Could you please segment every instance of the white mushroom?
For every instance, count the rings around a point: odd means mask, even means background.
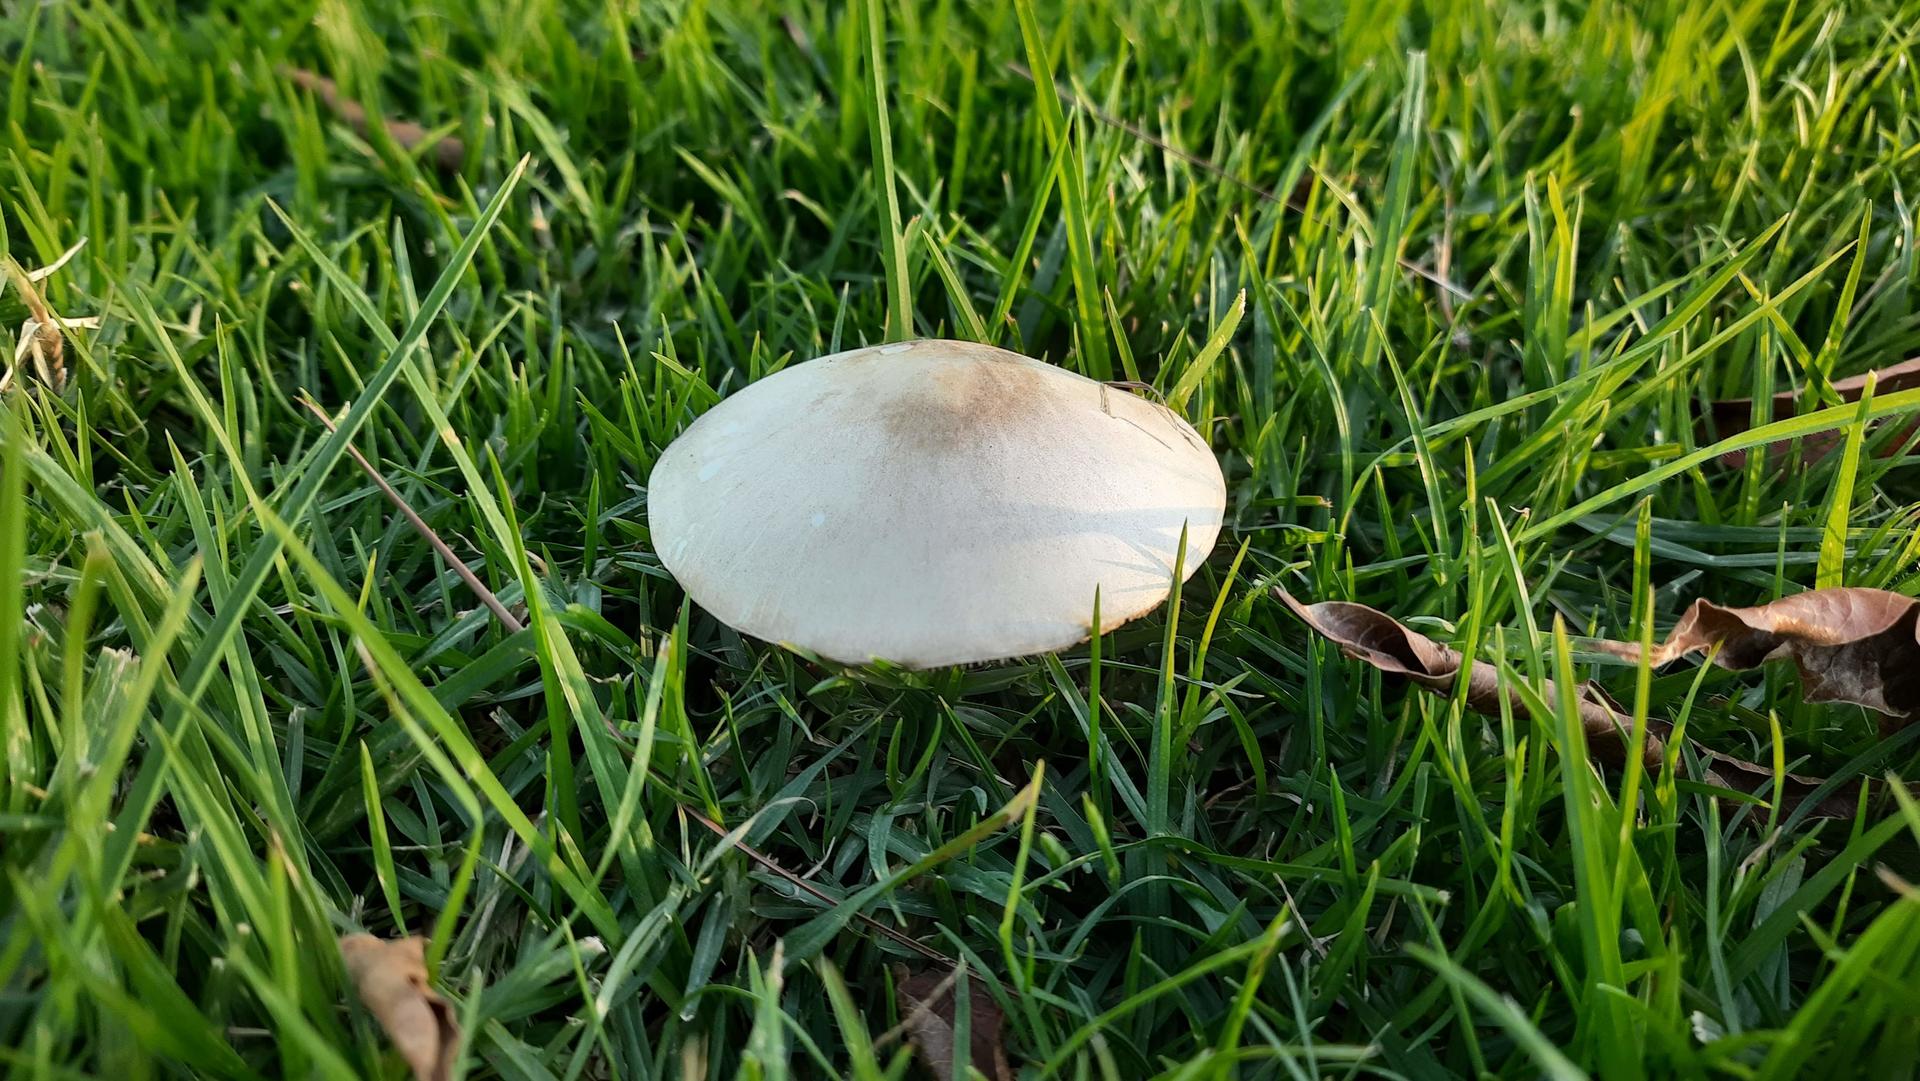
[[[1183,574],[1190,576],[1211,550],[1222,524],[1226,491],[1218,462],[1194,429],[1164,405],[1003,349],[960,341],[924,340],[852,350],[789,367],[734,394],[701,417],[663,453],[650,476],[648,514],[654,545],[667,569],[708,613],[744,633],[848,664],[883,659],[915,669],[972,663],[1064,649],[1089,637],[1097,586],[1103,632],[1153,609],[1168,595],[1183,526],[1188,536]]]

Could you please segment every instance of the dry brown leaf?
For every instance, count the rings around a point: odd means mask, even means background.
[[[1687,654],[1719,648],[1712,659],[1730,670],[1749,670],[1771,660],[1791,660],[1797,667],[1807,702],[1851,702],[1893,718],[1891,726],[1906,724],[1920,708],[1920,639],[1916,639],[1916,616],[1920,602],[1898,593],[1868,588],[1833,588],[1799,593],[1758,607],[1725,607],[1701,598],[1684,614],[1665,642],[1652,651],[1648,663],[1658,667]],[[1603,642],[1602,649],[1628,660],[1638,660],[1640,649],[1635,643]]]
[[[0,377],[0,392],[11,385],[17,369],[31,361],[33,374],[57,393],[64,389],[67,373],[64,361],[64,328],[83,328],[96,329],[102,324],[99,317],[60,318],[51,311],[35,285],[63,267],[86,244],[84,237],[50,265],[28,272],[10,259],[4,260],[8,275],[28,310],[28,317],[20,327],[10,365]]]
[[[1277,596],[1314,630],[1343,648],[1344,653],[1391,674],[1405,677],[1429,690],[1445,696],[1453,693],[1463,655],[1408,628],[1384,613],[1363,605],[1346,602],[1303,603],[1284,590],[1276,589]],[[1614,708],[1594,685],[1582,683],[1575,690],[1583,730],[1597,751],[1616,763],[1623,760],[1633,718]],[[1479,713],[1498,716],[1503,695],[1511,703],[1515,715],[1526,717],[1531,713],[1517,690],[1503,687],[1498,670],[1492,663],[1475,660],[1468,677],[1467,706]],[[1665,735],[1649,723],[1644,759],[1649,769],[1657,769],[1664,755]],[[1550,680],[1541,691],[1551,704],[1558,696]]]
[[[1831,386],[1844,402],[1857,402],[1864,391],[1869,375],[1874,378],[1876,395],[1920,385],[1920,356],[1875,371],[1836,381]],[[1703,437],[1715,441],[1732,437],[1752,427],[1752,402],[1749,398],[1712,401],[1701,425]],[[1844,432],[1828,431],[1805,436],[1801,440],[1805,463],[1814,463],[1839,447],[1844,439]],[[1800,413],[1796,392],[1786,391],[1773,395],[1771,414],[1773,420],[1787,419]],[[1737,468],[1745,464],[1747,451],[1734,451],[1720,456],[1723,464]],[[1768,445],[1770,457],[1781,458],[1790,450],[1791,440]],[[1909,421],[1896,442],[1904,441],[1920,421]]]
[[[306,69],[285,69],[286,76],[297,85],[314,93],[338,116],[362,135],[367,134],[369,123],[364,106],[341,93],[333,80]],[[465,150],[462,140],[449,136],[435,138],[430,147],[432,157],[437,167],[446,172],[458,172],[463,163]],[[389,119],[383,124],[389,136],[402,148],[410,151],[430,140],[429,132],[425,127],[412,121]]]
[[[931,970],[908,976],[896,969],[896,995],[904,1028],[930,1074],[939,1081],[954,1081],[955,996],[953,992],[958,970]],[[977,976],[968,980],[969,1016],[969,1063],[991,1081],[1012,1081],[1014,1075],[1000,1037],[1005,1016]]]
[[[1340,647],[1349,656],[1443,696],[1452,695],[1462,662],[1462,654],[1402,625],[1393,618],[1368,606],[1346,602],[1303,603],[1278,587],[1274,593],[1311,628]],[[1583,731],[1595,756],[1616,764],[1625,761],[1633,718],[1613,705],[1596,685],[1583,682],[1574,689]],[[1503,686],[1498,668],[1488,662],[1475,660],[1469,673],[1466,706],[1484,715],[1499,716],[1503,697],[1518,717],[1532,716],[1517,690]],[[1686,743],[1710,764],[1707,780],[1724,787],[1752,794],[1775,779],[1773,770],[1710,749],[1691,739]],[[1659,719],[1648,719],[1643,764],[1650,771],[1660,770],[1673,725]],[[1822,817],[1851,817],[1858,788],[1850,785],[1816,803],[1812,813]],[[1790,801],[1802,800],[1825,782],[1822,778],[1785,774],[1784,796]],[[1558,696],[1550,680],[1540,690],[1549,704]],[[1906,622],[1911,642],[1912,618]]]
[[[341,937],[339,945],[349,975],[359,997],[412,1070],[417,1081],[445,1081],[450,1078],[460,1050],[461,1036],[451,1005],[429,986],[424,958],[425,940],[416,936],[390,942],[364,933]]]

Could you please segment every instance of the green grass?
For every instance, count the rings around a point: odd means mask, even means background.
[[[1602,667],[1580,637],[1654,638],[1695,595],[1748,604],[1821,583],[1920,591],[1920,486],[1897,446],[1920,389],[1841,403],[1830,383],[1920,353],[1920,6],[1909,0],[1667,3],[1014,3],[479,0],[456,4],[0,0],[0,249],[28,269],[87,245],[42,287],[54,312],[105,319],[69,337],[64,394],[18,375],[0,415],[0,1064],[6,1077],[398,1077],[402,1068],[342,981],[337,935],[420,933],[469,1035],[469,1077],[905,1077],[893,967],[954,957],[1003,1010],[1008,1051],[1027,1077],[1914,1077],[1920,1059],[1919,810],[1881,798],[1848,822],[1713,790],[1685,758],[1654,774],[1589,762],[1567,701],[1491,720],[1387,684],[1313,639],[1269,593],[1368,602],[1531,681],[1582,674],[1719,750],[1812,775],[1920,775],[1920,728],[1885,737],[1863,710],[1804,704],[1790,674]],[[644,483],[658,452],[704,408],[788,362],[914,334],[980,337],[1100,377],[1149,381],[1209,436],[1230,481],[1228,533],[1169,609],[1064,656],[948,673],[837,672],[738,636],[689,606],[650,550]],[[373,111],[463,139],[460,170],[343,123],[281,71],[316,69]],[[361,450],[524,626],[505,627],[347,458]],[[1714,398],[1753,398],[1753,431],[1713,446],[1693,418]],[[1826,433],[1836,452],[1723,463],[1724,450]],[[1800,390],[1800,416],[1773,416],[1770,394]],[[9,286],[0,325],[28,315]]]

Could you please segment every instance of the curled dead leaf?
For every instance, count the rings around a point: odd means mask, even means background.
[[[1321,636],[1337,644],[1349,656],[1443,696],[1453,694],[1464,659],[1460,653],[1367,606],[1348,602],[1303,603],[1283,589],[1275,588],[1276,596]],[[1583,732],[1595,756],[1616,764],[1623,762],[1631,742],[1632,716],[1616,707],[1596,685],[1583,682],[1574,689]],[[1484,715],[1499,716],[1503,698],[1518,717],[1531,717],[1531,710],[1517,690],[1504,685],[1498,668],[1488,662],[1474,660],[1467,676],[1466,707]],[[1772,770],[1708,748],[1690,739],[1686,744],[1706,762],[1708,782],[1737,791],[1756,793],[1777,779]],[[1648,719],[1643,764],[1650,772],[1660,770],[1674,727],[1666,721]],[[1859,787],[1850,784],[1816,802],[1810,813],[1822,817],[1851,817]],[[1825,783],[1824,779],[1787,773],[1782,779],[1783,796],[1790,801],[1804,800]],[[1550,680],[1540,690],[1549,704],[1559,697]],[[1620,647],[1624,643],[1602,643],[1603,647]],[[1912,632],[1910,616],[1905,625]]]
[[[31,362],[31,369],[35,377],[58,393],[64,389],[67,374],[64,359],[64,328],[98,328],[101,322],[98,317],[59,318],[50,310],[36,285],[63,267],[86,243],[84,237],[50,265],[31,271],[25,270],[9,259],[5,261],[7,274],[28,310],[28,317],[21,325],[9,367],[0,377],[0,392],[11,386],[17,370]]]
[[[1877,395],[1920,386],[1920,356],[1875,371],[1833,382],[1832,389],[1843,402],[1858,402],[1871,376]],[[1728,399],[1710,402],[1699,426],[1701,437],[1714,441],[1728,438],[1752,428],[1753,404],[1752,399]],[[1828,431],[1807,436],[1802,439],[1804,460],[1809,463],[1817,461],[1839,447],[1844,439],[1844,432]],[[1795,391],[1773,394],[1770,415],[1774,421],[1789,418],[1802,411]],[[1733,451],[1721,456],[1722,463],[1735,468],[1744,466],[1748,451]],[[1791,440],[1768,445],[1769,457],[1783,458],[1791,446]],[[1900,442],[1919,425],[1920,421],[1908,421],[1900,436]]]
[[[1905,724],[1920,710],[1920,643],[1915,622],[1920,605],[1914,598],[1883,590],[1847,587],[1806,591],[1755,607],[1725,607],[1701,598],[1687,610],[1664,643],[1653,650],[1648,662],[1657,667],[1691,653],[1712,650],[1715,663],[1731,670],[1749,670],[1771,660],[1790,660],[1796,665],[1808,702],[1851,702],[1892,718],[1891,727]],[[1601,649],[1633,662],[1641,652],[1636,643],[1601,642]]]
[[[412,1070],[416,1081],[447,1081],[460,1052],[461,1033],[450,1004],[429,986],[424,958],[425,940],[416,936],[390,942],[364,933],[341,937],[339,947],[358,996]]]
[[[449,136],[432,138],[427,128],[413,121],[388,119],[384,124],[387,134],[402,148],[410,151],[429,141],[431,156],[436,166],[446,172],[458,172],[464,161],[465,148],[462,140]],[[286,77],[299,86],[312,92],[340,118],[362,135],[368,131],[369,121],[365,107],[357,101],[342,94],[333,80],[307,69],[289,68],[283,70]]]
[[[1363,605],[1346,602],[1303,603],[1284,590],[1276,589],[1277,596],[1302,620],[1349,655],[1387,673],[1407,678],[1429,691],[1452,695],[1464,657],[1454,650],[1408,628],[1384,613]],[[1596,750],[1617,763],[1623,759],[1633,719],[1615,708],[1593,684],[1583,683],[1574,688],[1583,730]],[[1517,716],[1531,715],[1520,693],[1503,685],[1498,669],[1489,662],[1475,660],[1468,675],[1467,707],[1485,715],[1499,715],[1501,698],[1508,700]],[[1664,754],[1665,736],[1650,723],[1643,758],[1649,769],[1657,769]],[[1558,696],[1550,681],[1541,690],[1550,703]]]
[[[956,1027],[956,998],[954,991],[959,969],[929,970],[911,976],[896,968],[896,998],[902,1017],[901,1024],[929,1073],[939,1081],[955,1081],[954,1058]],[[968,980],[968,1062],[990,1081],[1012,1081],[1014,1075],[1002,1042],[1003,1013],[978,976]]]
[[[64,359],[64,341],[58,324],[49,318],[44,321],[35,315],[23,322],[17,341],[14,362],[16,366],[31,358],[35,376],[58,392],[64,389],[66,374]]]

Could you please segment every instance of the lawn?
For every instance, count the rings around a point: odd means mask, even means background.
[[[1658,641],[1697,597],[1740,606],[1839,584],[1920,594],[1920,499],[1902,415],[1920,410],[1911,372],[1850,395],[1845,379],[1920,355],[1920,5],[1912,0],[1073,2],[622,0],[0,0],[0,247],[11,261],[0,325],[51,312],[0,398],[0,1067],[15,1078],[404,1077],[410,1071],[346,970],[340,938],[417,936],[459,1036],[457,1075],[511,1078],[955,1077],[936,1029],[989,1079],[997,1047],[1021,1078],[1910,1077],[1920,1068],[1920,809],[1888,776],[1920,776],[1920,731],[1855,705],[1814,702],[1793,669],[1622,664],[1593,640]],[[1163,610],[1062,655],[944,671],[833,667],[739,635],[688,603],[649,543],[646,478],[665,445],[722,397],[788,364],[904,336],[980,339],[1170,399],[1219,455],[1229,495],[1220,545]],[[1362,602],[1492,665],[1504,707],[1411,689],[1317,636],[1277,595]],[[1626,713],[1685,728],[1651,764],[1583,741],[1569,675],[1597,680]],[[1742,786],[1707,751],[1756,764]]]

